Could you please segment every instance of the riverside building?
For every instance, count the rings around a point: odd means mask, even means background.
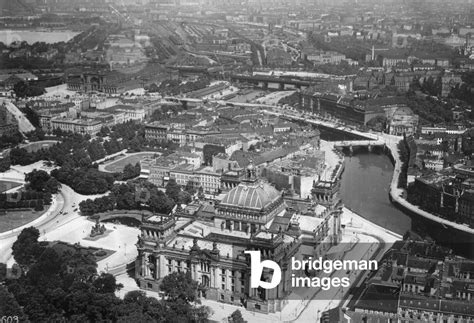
[[[280,192],[268,183],[258,178],[252,164],[245,171],[245,178],[212,207],[206,206],[205,216],[199,216],[199,212],[194,215],[182,216],[187,212],[183,212],[170,216],[151,216],[145,219],[141,227],[141,235],[137,244],[136,277],[141,288],[158,291],[161,280],[171,272],[190,272],[193,279],[199,283],[199,292],[201,297],[237,305],[244,305],[247,309],[267,313],[281,310],[284,305],[283,299],[291,292],[291,271],[290,264],[293,257],[300,259],[323,256],[330,246],[338,243],[341,237],[340,210],[335,208],[316,213],[323,206],[315,207],[312,214],[302,215],[288,208]],[[263,259],[270,259],[278,263],[282,269],[282,281],[275,289],[250,288],[250,258],[243,252],[247,250],[260,250]],[[264,271],[263,279],[270,281],[272,272]]]

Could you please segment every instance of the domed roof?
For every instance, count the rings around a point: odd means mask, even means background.
[[[221,206],[228,206],[252,209],[257,210],[261,210],[280,198],[281,194],[272,186],[264,182],[249,182],[251,183],[243,182],[228,192],[220,203]]]

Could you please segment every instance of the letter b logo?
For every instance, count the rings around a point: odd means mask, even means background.
[[[277,263],[271,260],[260,261],[261,256],[259,251],[245,251],[245,253],[250,254],[251,260],[251,269],[250,288],[256,288],[261,287],[265,289],[271,289],[276,287],[280,283],[281,279],[281,269]],[[265,267],[273,270],[273,274],[271,282],[266,282],[261,280],[262,273]]]

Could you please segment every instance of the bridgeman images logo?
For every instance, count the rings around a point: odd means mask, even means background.
[[[245,251],[245,253],[250,254],[251,258],[251,277],[250,282],[251,288],[256,288],[261,287],[265,289],[271,289],[277,287],[281,280],[282,273],[280,267],[275,261],[269,260],[260,261],[261,256],[259,251]],[[266,282],[261,280],[261,276],[265,267],[273,270],[273,274],[271,282]]]
[[[299,260],[292,256],[291,261],[291,283],[292,287],[318,287],[326,291],[331,288],[350,287],[350,276],[338,277],[332,274],[337,271],[341,271],[344,273],[355,271],[354,272],[365,270],[378,270],[378,262],[375,260],[324,260],[320,257],[316,259],[310,257],[306,260]],[[251,272],[250,283],[251,288],[257,288],[261,287],[265,289],[272,289],[278,286],[282,278],[282,272],[280,267],[275,261],[269,260],[261,261],[261,255],[259,251],[245,251],[250,257]],[[295,271],[306,272],[306,270],[313,270],[321,272],[321,277],[298,276]],[[273,271],[270,282],[260,280],[265,269],[266,268]]]

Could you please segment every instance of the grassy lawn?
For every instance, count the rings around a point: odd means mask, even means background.
[[[131,164],[134,165],[141,160],[147,157],[151,157],[156,154],[158,153],[154,152],[142,152],[144,153],[140,153],[120,159],[116,161],[113,161],[105,166],[104,169],[111,172],[122,172],[124,168],[127,164]]]
[[[29,211],[9,211],[4,214],[0,214],[0,232],[8,231],[26,224],[34,220],[42,215],[45,211],[35,211],[31,210]]]
[[[2,193],[13,188],[21,186],[22,184],[14,182],[8,181],[4,181],[0,180],[0,193]]]

